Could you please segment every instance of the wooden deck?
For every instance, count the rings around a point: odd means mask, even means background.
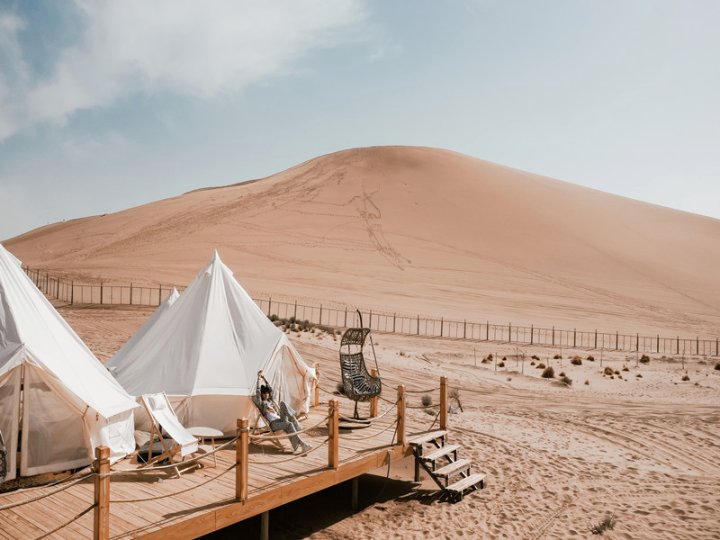
[[[311,411],[309,418],[303,421],[303,427],[323,424],[301,435],[314,449],[303,457],[291,454],[289,441],[282,440],[287,451],[281,452],[268,441],[250,445],[248,499],[241,503],[235,498],[236,474],[236,451],[234,446],[217,453],[217,467],[213,466],[212,456],[201,459],[202,466],[175,478],[171,472],[154,471],[139,475],[135,473],[113,474],[110,484],[110,538],[194,538],[228,526],[355,477],[411,455],[409,446],[392,444],[397,418],[396,406],[382,401],[378,411],[380,415],[392,409],[367,428],[351,431],[339,431],[339,465],[335,470],[328,467],[328,430],[323,421],[329,412],[326,402]],[[73,521],[73,518],[93,505],[94,485],[92,477],[63,491],[34,502],[0,511],[0,538],[87,538],[93,536],[93,509]],[[404,430],[409,434],[424,432],[429,428],[434,417],[421,411],[407,411]],[[0,494],[0,506],[33,498],[56,490],[58,485]],[[136,464],[127,459],[113,466],[113,472],[138,468]],[[352,403],[346,401],[341,404],[343,414],[350,414]]]

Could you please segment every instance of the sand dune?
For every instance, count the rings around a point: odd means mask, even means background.
[[[49,225],[5,242],[6,247],[28,264],[79,278],[185,285],[216,247],[250,293],[272,293],[274,297],[304,297],[409,313],[424,313],[471,320],[543,324],[589,330],[602,329],[714,337],[720,324],[720,287],[716,269],[720,267],[720,221],[631,200],[497,165],[445,150],[409,147],[381,147],[349,150],[321,157],[259,181],[197,191],[120,212]]]

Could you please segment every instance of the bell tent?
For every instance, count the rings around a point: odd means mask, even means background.
[[[141,337],[130,346],[123,347],[109,362],[108,366],[125,389],[132,395],[164,392],[168,395],[178,415],[186,426],[208,426],[230,434],[235,432],[237,418],[255,417],[256,411],[251,399],[255,392],[258,371],[262,370],[264,375],[274,388],[276,398],[286,402],[298,411],[307,411],[309,406],[310,386],[315,376],[314,370],[307,365],[285,335],[265,315],[240,285],[215,251],[212,261],[194,280],[170,308],[163,311]]]
[[[111,448],[111,458],[114,462],[135,449],[133,415],[136,403],[109,373],[22,270],[20,262],[0,244],[0,427],[7,449],[7,467],[4,480],[15,479],[19,465],[20,477],[71,469],[87,465],[93,458],[95,446],[105,445]]]

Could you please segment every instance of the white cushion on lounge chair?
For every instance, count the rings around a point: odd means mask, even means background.
[[[198,441],[179,421],[165,393],[148,394],[141,396],[156,425],[161,426],[163,431],[169,435],[180,447],[179,454],[184,457],[198,451]]]

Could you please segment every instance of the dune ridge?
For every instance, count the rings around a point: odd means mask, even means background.
[[[279,296],[306,297],[393,310],[502,322],[548,324],[581,329],[621,330],[715,336],[720,325],[720,290],[715,270],[720,264],[720,221],[632,200],[498,165],[445,150],[415,147],[373,147],[347,150],[315,158],[265,179],[196,191],[111,214],[82,218],[39,228],[5,242],[6,247],[27,264],[75,278],[178,284],[188,283],[216,247],[248,291],[268,291]]]

